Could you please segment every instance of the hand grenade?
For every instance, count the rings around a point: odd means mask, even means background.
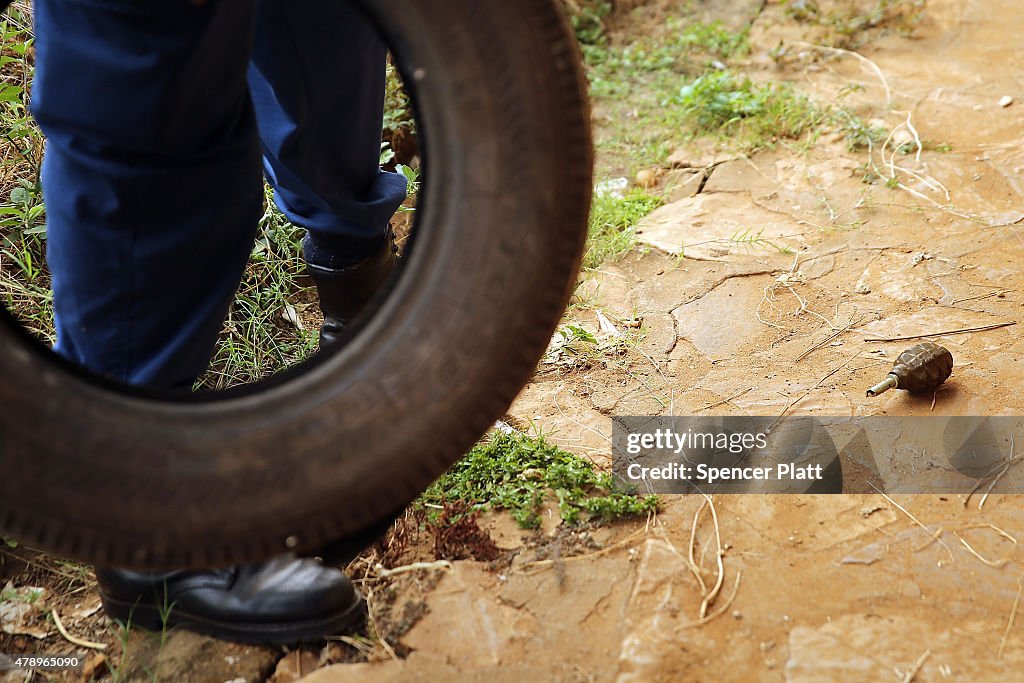
[[[876,396],[891,388],[903,389],[913,393],[926,393],[934,390],[944,382],[951,374],[953,366],[953,359],[949,350],[930,341],[924,341],[906,350],[899,355],[885,380],[867,390],[867,397]]]

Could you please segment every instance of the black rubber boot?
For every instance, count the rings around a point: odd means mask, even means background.
[[[112,618],[156,632],[176,626],[226,640],[248,643],[292,644],[344,633],[363,625],[366,611],[365,603],[350,581],[340,570],[326,567],[312,559],[283,555],[263,563],[213,570],[186,570],[156,573],[97,567],[96,571],[102,603],[107,614]]]
[[[320,350],[328,352],[336,350],[342,343],[342,331],[348,323],[360,313],[397,267],[398,257],[393,231],[389,225],[383,244],[374,254],[350,266],[334,269],[307,262],[307,271],[314,281],[318,289],[320,306],[325,318],[320,330]]]

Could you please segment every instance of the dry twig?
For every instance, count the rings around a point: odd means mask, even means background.
[[[839,55],[852,56],[873,70],[884,88],[887,107],[891,102],[891,89],[881,69],[871,60],[856,52],[848,50],[800,41],[796,41],[794,44],[812,48]]]
[[[416,562],[398,567],[387,569],[378,564],[375,568],[377,578],[385,578],[400,574],[421,570],[438,570],[451,571],[453,567],[450,561],[446,560],[440,560],[432,562]]]
[[[888,501],[892,505],[902,512],[916,524],[930,535],[930,541],[926,544],[914,550],[921,550],[933,541],[937,541],[947,550],[951,563],[954,559],[951,547],[940,537],[944,531],[943,526],[938,526],[934,532],[925,525],[915,516],[880,489],[871,482],[871,481],[866,482]]]
[[[709,506],[711,512],[714,528],[716,547],[716,553],[717,575],[716,582],[712,589],[703,598],[699,614],[699,618],[703,619],[707,614],[707,609],[717,596],[724,582],[724,569],[723,554],[720,531],[716,509],[710,496],[702,493]]]
[[[1014,290],[1010,289],[998,289],[990,292],[954,300],[950,303],[953,305],[964,302],[988,298],[995,296],[1004,295]]]
[[[707,594],[707,588],[705,584],[699,567],[695,562],[694,555],[696,540],[696,532],[700,516],[703,510],[708,505],[708,499],[706,496],[700,507],[696,511],[692,522],[689,543],[687,561],[691,572],[696,579],[700,588],[702,597]]]
[[[1016,320],[975,327],[954,329],[952,330],[895,337],[874,337],[864,338],[863,341],[878,342],[885,342],[902,341],[939,336],[960,334],[992,330],[1017,324]]]
[[[646,526],[642,529],[638,529],[622,540],[591,553],[584,554],[561,558],[557,560],[547,559],[528,562],[520,566],[524,570],[528,568],[532,570],[523,572],[527,575],[532,575],[543,569],[562,563],[593,559],[607,554],[630,544],[639,536],[646,533]]]
[[[992,468],[989,473],[979,479],[975,485],[963,500],[963,506],[966,508],[972,495],[978,491],[987,482],[989,485],[981,499],[979,500],[978,509],[981,510],[988,496],[1001,478],[1008,472],[1010,468],[1024,457],[1015,455],[1015,444],[1013,435],[1010,435],[1010,452],[1007,460],[1003,463]]]
[[[919,657],[911,668],[904,672],[896,671],[898,677],[900,677],[901,683],[911,683],[920,671],[926,661],[931,654],[931,650],[929,648]]]
[[[737,594],[742,574],[742,572],[738,572],[734,584],[733,589],[728,599],[717,609],[711,613],[694,621],[677,626],[675,630],[677,631],[702,625],[708,623],[727,611],[732,604]]]
[[[697,413],[728,403],[737,398],[751,391],[755,387],[748,387],[748,388],[719,401],[700,408],[694,412]]]
[[[107,645],[102,643],[94,642],[71,635],[65,627],[56,609],[52,609],[51,613],[56,626],[61,635],[67,640],[73,644],[81,647],[103,651],[107,649]]]
[[[820,349],[852,328],[857,327],[867,319],[863,316],[857,319],[852,321],[843,327],[838,329],[833,328],[833,333],[820,342],[810,347],[794,359],[794,363],[798,362],[815,351]]]
[[[1024,580],[1024,573],[1018,576],[1017,583],[1018,587],[1011,609],[1009,617],[997,651],[997,658],[1002,658],[1008,638],[1014,624],[1015,618],[1024,586],[1021,581]]]
[[[377,641],[387,653],[394,661],[400,660],[393,648],[386,640],[386,635],[377,623],[376,612],[374,608],[375,602],[373,599],[373,590],[372,586],[367,585],[366,590],[367,616],[370,626],[377,637]]]
[[[854,360],[861,355],[859,351],[845,362],[828,373],[823,377],[813,386],[797,398],[791,401],[782,411],[774,423],[769,428],[774,427],[783,416],[795,405],[807,397],[810,393],[818,388],[829,378],[845,368]]]

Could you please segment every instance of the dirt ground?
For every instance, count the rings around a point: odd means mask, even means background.
[[[1024,148],[1021,34],[1024,16],[1014,0],[930,0],[914,36],[883,35],[850,54],[804,46],[776,61],[762,55],[781,40],[798,45],[808,30],[784,15],[782,5],[735,0],[726,12],[754,12],[752,75],[789,81],[829,102],[845,89],[846,102],[892,134],[885,147],[850,152],[840,132],[828,132],[804,149],[782,147],[739,158],[697,145],[678,150],[658,177],[673,199],[643,220],[633,252],[586,275],[566,317],[600,335],[610,333],[597,314],[638,342],[620,353],[569,364],[545,363],[508,412],[513,427],[539,426],[553,442],[605,466],[610,456],[611,415],[733,415],[1019,415],[1024,413],[1024,345],[1017,325],[1024,310]],[[131,635],[121,680],[250,681],[337,683],[352,681],[589,681],[622,683],[672,681],[874,681],[1015,680],[1024,663],[1024,617],[1017,615],[1024,576],[1024,501],[1017,496],[926,495],[747,496],[667,496],[657,518],[573,533],[551,520],[537,537],[520,531],[503,515],[488,516],[485,524],[506,560],[435,562],[381,581],[377,555],[362,559],[363,588],[380,601],[391,651],[357,638],[332,642],[322,649],[292,653],[218,643],[189,634]],[[934,396],[916,398],[895,391],[871,400],[864,395],[909,342],[868,340],[992,327],[931,337],[953,351],[955,374]],[[73,633],[110,641],[91,592],[82,588],[57,607]],[[22,574],[53,585],[55,568],[36,566],[22,554]],[[429,559],[428,539],[411,539],[399,560]],[[921,141],[921,153],[889,155],[892,148]],[[760,244],[732,239],[752,227],[760,232]],[[868,170],[894,181],[865,184]],[[123,648],[115,643],[108,656],[115,666]],[[347,664],[358,652],[374,661]]]

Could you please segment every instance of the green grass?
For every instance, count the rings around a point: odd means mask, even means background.
[[[629,84],[624,82],[631,77],[668,71],[675,74],[698,74],[709,68],[719,68],[720,64],[749,53],[748,31],[734,32],[717,22],[707,24],[698,22],[686,23],[674,18],[662,36],[642,38],[623,46],[609,47],[603,44],[582,46],[594,96],[619,93]]]
[[[620,197],[613,194],[595,194],[592,203],[590,216],[587,249],[583,261],[583,268],[595,268],[605,261],[620,256],[632,248],[637,223],[662,203],[663,198],[635,190]]]
[[[272,191],[268,186],[266,201],[267,208],[260,222],[259,234],[246,269],[225,323],[208,372],[201,378],[198,387],[212,389],[220,389],[260,379],[309,357],[317,348],[317,330],[304,326],[300,312],[304,307],[315,306],[316,296],[310,281],[304,279],[304,264],[301,254],[301,240],[305,231],[291,224],[273,205]]]
[[[412,107],[409,99],[395,65],[389,60],[386,69],[385,92],[385,102],[383,127],[385,131],[394,132],[403,129],[411,129],[414,125]]]
[[[769,146],[782,139],[797,139],[826,121],[827,112],[789,84],[776,82],[756,83],[746,76],[730,71],[713,71],[705,73],[683,86],[668,102],[680,107],[682,113],[694,130],[723,138],[727,137],[749,150]]]
[[[888,131],[882,127],[865,122],[862,118],[846,108],[839,108],[834,111],[835,123],[845,134],[845,138],[849,151],[856,151],[880,145],[884,142],[888,135]]]
[[[120,656],[116,664],[112,664],[111,671],[111,675],[113,683],[120,683],[124,677],[129,654],[131,634],[133,626],[132,621],[134,611],[134,607],[130,612],[127,622],[123,622],[119,620],[115,620],[111,622],[111,627],[115,629],[115,637],[120,646]]]
[[[832,2],[813,0],[785,0],[785,13],[797,21],[817,27],[820,35],[811,36],[813,42],[843,49],[856,49],[881,32],[895,32],[901,35],[909,35],[920,22],[927,0],[845,0],[841,2]]]
[[[422,495],[418,504],[442,505],[453,502],[467,503],[473,509],[507,510],[523,528],[538,528],[546,500],[551,496],[556,500],[562,519],[571,524],[592,519],[605,521],[646,514],[658,508],[657,496],[638,496],[626,493],[615,492],[610,475],[598,473],[590,462],[547,443],[544,438],[497,432],[488,439],[478,444]]]
[[[563,0],[563,4],[569,15],[572,27],[577,38],[581,45],[599,45],[606,43],[606,29],[605,22],[612,10],[612,3],[608,0]]]
[[[45,267],[45,209],[42,202],[39,177],[43,146],[42,135],[29,117],[27,107],[28,86],[32,76],[32,51],[33,37],[29,29],[30,19],[20,12],[13,10],[8,18],[0,22],[0,131],[4,132],[0,140],[0,303],[17,315],[29,331],[42,340],[52,343],[52,298],[50,292],[49,275]]]
[[[705,24],[690,22],[677,18],[668,22],[665,28],[656,35],[642,36],[626,45],[609,44],[583,45],[583,49],[590,93],[598,123],[596,130],[598,177],[633,176],[639,168],[662,165],[672,151],[698,134],[690,125],[682,109],[671,101],[683,85],[705,72],[721,68],[750,52],[746,31],[734,32],[717,23]]]

